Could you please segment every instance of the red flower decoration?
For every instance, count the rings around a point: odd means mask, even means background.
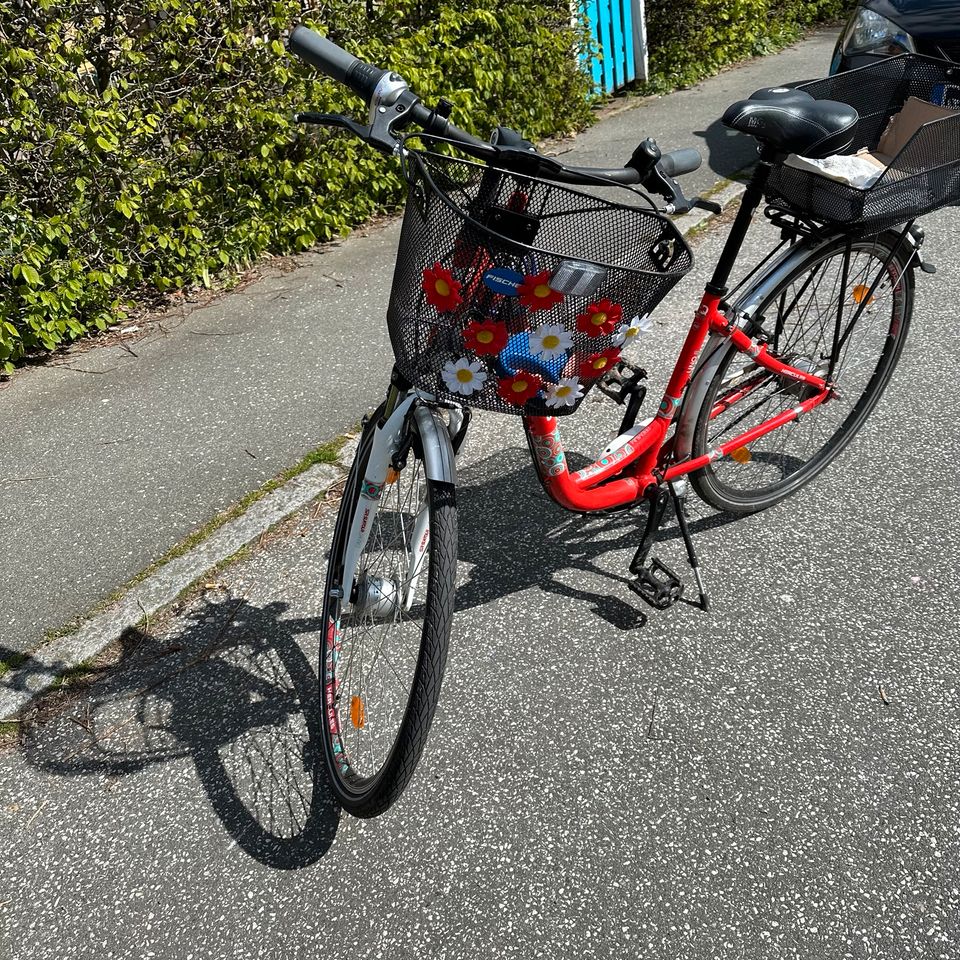
[[[502,323],[490,321],[473,321],[464,329],[463,334],[465,346],[479,355],[496,355],[506,346],[508,339],[508,332],[506,326]]]
[[[619,360],[621,356],[620,348],[612,347],[599,353],[594,354],[581,361],[579,368],[579,374],[581,378],[590,379],[598,378]]]
[[[561,292],[554,290],[549,286],[550,271],[545,271],[535,275],[525,275],[523,283],[517,287],[517,295],[521,304],[528,307],[533,311],[547,309],[563,301],[564,296]]]
[[[604,299],[598,302],[589,304],[585,313],[578,315],[577,320],[577,329],[591,337],[612,333],[621,320],[622,314],[622,309],[621,305],[613,303],[608,299]]]
[[[427,301],[441,312],[448,312],[453,310],[463,301],[460,295],[461,283],[452,277],[451,273],[438,262],[432,267],[425,270],[423,276],[422,288],[426,295]]]
[[[521,406],[538,393],[543,385],[540,377],[520,370],[515,376],[500,379],[498,386],[498,394],[506,402],[512,405]]]

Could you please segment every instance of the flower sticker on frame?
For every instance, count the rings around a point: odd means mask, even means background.
[[[473,321],[463,330],[463,338],[466,347],[479,355],[493,355],[497,354],[506,346],[509,334],[505,324],[493,321]]]
[[[618,361],[621,355],[620,348],[614,347],[591,355],[581,361],[579,369],[580,376],[589,379],[595,379],[599,377]]]
[[[483,388],[487,378],[487,373],[481,362],[467,357],[463,357],[453,361],[447,361],[441,371],[441,376],[447,389],[452,393],[464,396],[470,396]]]
[[[547,406],[551,408],[557,408],[575,405],[583,396],[583,388],[577,378],[564,378],[553,384],[547,384],[545,388],[545,401]]]
[[[573,336],[561,324],[546,324],[529,332],[529,346],[531,354],[537,355],[545,360],[551,360],[564,355],[573,345]]]
[[[598,337],[602,335],[612,333],[621,321],[622,313],[622,306],[614,303],[607,299],[603,299],[588,306],[585,312],[577,316],[577,329],[591,337]]]
[[[543,384],[540,376],[521,371],[512,376],[500,379],[498,386],[498,395],[506,402],[514,406],[522,406],[539,392]]]
[[[432,268],[427,268],[423,274],[422,288],[426,296],[427,301],[441,312],[449,312],[455,309],[463,300],[460,294],[461,284],[452,275],[450,271],[437,262]]]
[[[562,293],[551,288],[549,283],[551,275],[549,270],[536,274],[526,275],[523,282],[517,289],[517,295],[521,304],[527,307],[532,311],[546,310],[563,301],[564,297]]]

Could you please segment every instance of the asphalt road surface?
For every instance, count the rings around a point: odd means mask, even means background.
[[[317,767],[316,657],[320,592],[333,510],[321,506],[294,520],[177,615],[130,638],[124,663],[0,754],[0,842],[5,852],[0,900],[0,956],[11,959],[98,958],[601,958],[950,958],[960,957],[958,597],[960,352],[955,311],[960,233],[956,211],[929,216],[927,254],[941,268],[935,277],[920,277],[913,332],[885,398],[845,456],[805,491],[766,513],[733,522],[695,506],[692,521],[715,604],[709,614],[682,603],[662,613],[644,609],[625,581],[643,514],[581,519],[547,502],[528,462],[518,422],[479,416],[464,451],[459,495],[461,580],[446,683],[423,762],[402,801],[377,821],[359,822],[335,809]],[[662,378],[719,244],[716,231],[697,244],[698,266],[664,306],[655,333],[636,344],[634,356]],[[569,446],[595,454],[618,415],[609,403],[590,402],[568,425]],[[681,545],[672,526],[657,553],[683,571]]]

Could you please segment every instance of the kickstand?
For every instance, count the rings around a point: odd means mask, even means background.
[[[683,585],[675,573],[657,558],[647,559],[661,525],[669,497],[669,491],[664,487],[658,487],[649,495],[650,506],[641,542],[630,564],[629,570],[637,579],[630,581],[630,587],[646,602],[656,609],[665,609],[673,605],[683,594]]]
[[[683,538],[690,566],[692,570],[698,587],[701,609],[705,612],[709,610],[710,602],[701,576],[699,562],[694,547],[685,512],[684,501],[677,492],[672,481],[668,486],[673,503],[678,525]]]
[[[661,525],[668,501],[672,499],[680,531],[683,538],[690,566],[694,574],[699,592],[699,604],[702,610],[708,611],[710,604],[699,569],[699,565],[686,517],[682,498],[676,493],[675,486],[671,483],[658,488],[650,494],[650,507],[641,542],[630,564],[630,572],[637,578],[629,584],[639,596],[656,609],[666,609],[682,597],[684,588],[678,576],[656,557],[648,558]]]

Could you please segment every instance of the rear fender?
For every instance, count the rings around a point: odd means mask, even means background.
[[[692,380],[685,392],[683,402],[677,417],[674,450],[674,462],[681,462],[691,456],[696,421],[710,385],[727,351],[730,341],[720,334],[712,334],[704,347]],[[835,238],[816,241],[806,239],[785,250],[769,266],[764,274],[733,305],[727,313],[739,327],[744,327],[750,322],[763,302],[782,280],[815,251],[834,242]]]

